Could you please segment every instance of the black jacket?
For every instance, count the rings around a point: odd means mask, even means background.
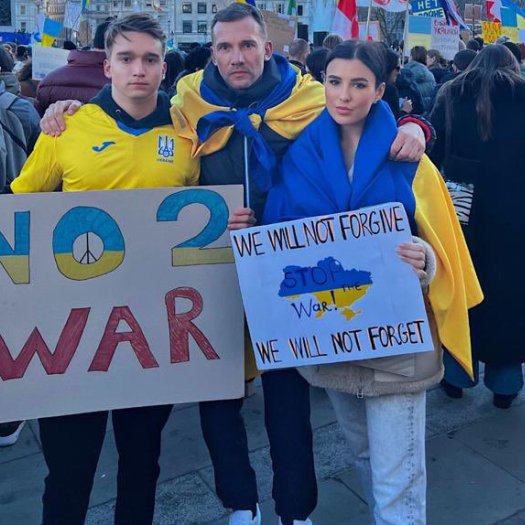
[[[474,184],[474,199],[469,223],[464,229],[475,267],[485,295],[485,301],[471,311],[471,327],[474,356],[485,362],[499,364],[525,362],[525,347],[521,333],[525,315],[525,281],[522,277],[523,261],[521,246],[525,229],[525,216],[523,209],[525,202],[525,81],[513,91],[508,85],[500,84],[492,94],[493,112],[492,138],[485,142],[480,139],[476,109],[477,88],[473,87],[460,96],[458,87],[452,85],[449,94],[441,92],[430,118],[437,132],[437,141],[430,155],[436,166],[443,168],[447,179]],[[450,132],[446,125],[447,103],[452,110]]]
[[[244,184],[244,137],[239,133],[234,131],[225,147],[219,151],[201,158],[201,164],[200,185]],[[228,87],[220,75],[216,66],[211,63],[205,68],[203,82],[216,93],[230,102],[231,107],[247,107],[255,104],[266,97],[281,80],[280,72],[273,58],[266,63],[262,77],[249,89],[241,91],[235,91]],[[276,156],[279,162],[289,146],[291,141],[282,137],[268,127],[263,122],[259,130]],[[266,197],[266,193],[259,190],[255,183],[251,181],[250,188],[250,206],[255,212],[258,222],[262,219]]]
[[[411,100],[414,114],[423,115],[425,112],[422,95],[417,85],[414,80],[412,72],[409,69],[403,68],[397,78],[396,83],[400,98],[407,98]]]

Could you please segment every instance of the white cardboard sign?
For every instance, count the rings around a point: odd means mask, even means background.
[[[1,196],[0,208],[0,422],[119,408],[240,397],[244,391],[244,332],[242,307],[226,224],[229,211],[242,204],[242,188],[238,186],[16,195]]]
[[[47,74],[54,70],[67,64],[67,62],[69,51],[64,49],[34,45],[32,52],[32,78],[35,80],[43,80]]]
[[[419,280],[413,269],[398,256],[396,250],[400,243],[411,241],[410,227],[403,206],[397,202],[380,206],[328,216],[304,219],[232,232],[232,242],[244,304],[258,368],[262,370],[368,359],[434,350]]]

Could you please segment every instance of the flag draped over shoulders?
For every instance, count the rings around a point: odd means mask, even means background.
[[[442,178],[438,171],[426,156],[418,163],[401,163],[388,160],[390,147],[397,133],[396,123],[388,106],[380,100],[372,109],[365,125],[355,156],[352,183],[349,178],[340,144],[338,126],[326,110],[311,124],[289,149],[282,162],[280,180],[268,195],[264,220],[266,224],[306,217],[337,213],[395,201],[404,204],[414,235],[420,236],[432,246],[438,261],[437,273],[428,291],[441,342],[472,377],[472,365],[468,309],[480,303],[483,297],[460,226]]]
[[[262,121],[283,138],[295,139],[304,128],[317,117],[324,107],[325,101],[323,87],[308,75],[303,76],[294,69],[281,57],[274,56],[285,73],[283,85],[277,86],[276,91],[269,94],[268,98],[255,107],[238,109],[229,106],[226,101],[216,100],[203,83],[203,71],[182,78],[177,85],[177,94],[172,100],[172,119],[177,133],[192,142],[191,155],[197,157],[217,152],[225,146],[232,134],[235,127],[248,126],[247,119],[256,133]]]

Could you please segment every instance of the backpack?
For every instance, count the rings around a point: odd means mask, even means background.
[[[19,118],[11,108],[14,103],[18,100],[17,96],[8,92],[3,92],[0,96],[0,193],[4,193],[8,189],[11,182],[19,175],[28,155],[27,152],[27,143],[23,126]]]

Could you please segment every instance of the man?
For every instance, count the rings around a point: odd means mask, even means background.
[[[292,40],[289,46],[289,62],[299,68],[299,69],[304,76],[306,72],[306,60],[310,52],[310,48],[309,44],[306,40],[299,38]]]
[[[297,73],[284,58],[272,54],[272,44],[267,39],[265,24],[259,11],[247,4],[233,4],[217,13],[212,24],[212,61],[205,70],[183,78],[178,83],[172,118],[177,137],[178,162],[174,169],[183,173],[200,171],[200,183],[204,185],[225,184],[244,184],[246,207],[236,211],[229,222],[231,228],[253,223],[262,217],[267,190],[276,174],[278,161],[292,141],[324,109],[324,92],[321,85]],[[317,491],[312,448],[312,432],[309,420],[309,386],[296,370],[292,369],[262,374],[265,402],[265,421],[270,441],[274,478],[273,495],[282,525],[310,524],[309,516],[317,504]],[[230,525],[257,525],[261,523],[255,474],[250,464],[246,433],[241,415],[242,399],[206,402],[200,405],[202,430],[213,462],[217,494],[226,508],[234,509],[230,519]],[[423,133],[417,124],[410,123],[392,145],[392,155],[401,160],[418,160],[424,151]],[[44,132],[59,134],[64,128],[62,111],[74,112],[79,105],[68,102],[49,109],[43,123]]]
[[[92,50],[85,51],[74,49],[70,51],[67,61],[67,65],[58,68],[50,72],[39,84],[36,95],[35,106],[41,116],[52,103],[59,100],[76,99],[86,103],[99,92],[102,87],[109,83],[109,79],[105,76],[103,67],[106,56],[104,50],[104,36],[109,24],[108,20],[98,25],[95,34]]]
[[[67,130],[58,139],[42,134],[22,173],[11,185],[13,193],[52,191],[61,183],[64,191],[76,191],[165,187],[197,184],[196,176],[178,177],[171,162],[158,162],[158,135],[175,138],[169,112],[169,101],[166,95],[157,91],[165,73],[165,37],[157,21],[144,14],[135,14],[111,23],[106,35],[106,58],[103,71],[111,81],[92,102],[67,119]],[[108,412],[92,413],[41,419],[39,423],[42,448],[49,470],[43,498],[43,525],[83,525],[97,464],[105,435]],[[153,517],[156,483],[158,478],[161,432],[171,412],[171,406],[155,406],[112,411],[112,418],[119,459],[115,521],[116,525],[151,525]]]
[[[245,184],[246,206],[254,210],[238,210],[229,222],[231,228],[251,224],[262,217],[266,194],[276,175],[276,166],[292,141],[324,109],[324,91],[320,84],[295,72],[282,57],[272,54],[272,45],[267,39],[264,21],[257,10],[246,4],[234,4],[217,13],[212,24],[212,63],[201,73],[184,78],[179,83],[172,113],[175,130],[194,160],[200,160],[200,183],[204,185],[227,184]],[[274,473],[273,496],[276,503],[276,511],[283,525],[311,524],[309,517],[317,503],[317,491],[312,448],[312,431],[310,425],[309,386],[295,369],[268,372],[262,375],[265,406],[265,422],[268,433]],[[234,510],[229,525],[258,525],[261,521],[259,510],[255,475],[250,465],[244,425],[240,413],[242,400],[202,402],[200,406],[202,428],[214,465],[217,494],[225,506]],[[421,157],[425,142],[413,141],[398,137],[391,149],[406,159]]]

